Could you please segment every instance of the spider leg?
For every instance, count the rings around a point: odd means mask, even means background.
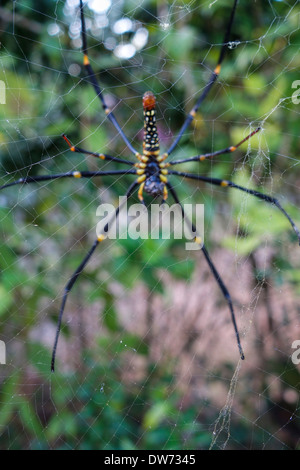
[[[223,61],[228,43],[233,22],[237,4],[238,0],[235,0],[232,8],[230,17],[229,21],[224,38],[223,44],[220,53],[217,65],[211,75],[202,93],[196,102],[196,103],[186,118],[175,140],[166,153],[170,155],[177,146],[187,128],[193,120],[200,106],[208,94],[210,90],[215,82],[219,74],[221,69],[221,65]]]
[[[54,372],[55,368],[55,360],[58,341],[61,328],[62,319],[65,308],[65,305],[69,294],[76,281],[92,256],[99,243],[103,241],[106,237],[111,221],[118,217],[120,209],[120,204],[115,210],[109,222],[105,225],[103,234],[98,235],[97,239],[94,242],[88,253],[72,275],[70,279],[65,287],[59,314],[54,344],[52,352],[51,367],[51,371]],[[138,184],[135,180],[126,192],[125,197],[128,199],[138,185]]]
[[[74,178],[78,179],[83,178],[90,178],[99,176],[118,175],[132,174],[136,174],[136,170],[114,170],[110,171],[99,171],[95,172],[85,171],[76,171],[64,173],[55,174],[51,175],[44,175],[30,176],[24,177],[10,183],[0,186],[0,190],[16,185],[21,184],[38,183],[36,182],[42,181],[53,180],[65,178]]]
[[[225,187],[229,187],[234,188],[252,195],[264,201],[276,206],[283,214],[287,218],[291,225],[298,238],[299,244],[300,246],[300,232],[294,221],[284,209],[281,205],[277,199],[265,194],[255,190],[250,189],[240,186],[236,184],[231,181],[197,175],[183,172],[173,171],[169,171],[168,173],[178,176],[182,176],[187,178],[205,182],[214,185]]]
[[[120,135],[127,146],[135,155],[140,155],[134,148],[129,141],[118,123],[113,113],[110,108],[106,104],[98,81],[89,60],[88,53],[86,32],[86,28],[84,14],[83,4],[82,0],[80,0],[81,29],[82,37],[82,50],[84,58],[83,63],[87,73],[88,80],[94,88],[95,91],[101,102],[103,109],[106,114],[108,118],[112,123]]]
[[[204,154],[195,156],[180,160],[172,161],[169,162],[164,165],[166,166],[170,166],[182,163],[184,163],[192,161],[203,161],[209,158],[228,153],[232,153],[233,152],[241,145],[248,140],[254,135],[261,130],[260,126],[237,144],[233,146],[230,146],[224,149],[211,153]]]
[[[205,258],[211,271],[223,294],[223,295],[227,302],[230,311],[232,324],[233,324],[240,356],[242,360],[245,358],[241,345],[239,333],[235,317],[232,300],[230,295],[221,277],[213,263],[207,250],[202,241],[200,236],[197,233],[193,241],[200,245]],[[182,217],[189,225],[192,229],[193,233],[196,233],[196,229],[185,213],[182,205],[172,185],[168,182],[166,183],[171,194],[176,203],[180,205],[181,209]]]
[[[110,161],[114,161],[120,163],[126,164],[130,166],[134,166],[136,162],[134,162],[105,154],[93,152],[83,149],[73,145],[72,144],[65,134],[62,134],[63,139],[66,141],[69,146],[71,151],[77,153],[85,154],[94,157],[98,158],[102,160]]]
[[[143,196],[143,192],[145,184],[144,180],[140,185],[138,192],[138,198],[143,205],[145,205],[144,199]]]

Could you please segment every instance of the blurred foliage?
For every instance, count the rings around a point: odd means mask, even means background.
[[[129,385],[122,377],[116,340],[121,329],[110,283],[116,281],[129,289],[142,280],[152,293],[162,291],[158,268],[163,267],[175,277],[187,280],[193,275],[194,259],[183,250],[181,242],[169,240],[116,241],[98,257],[81,278],[84,305],[100,298],[109,314],[102,319],[108,334],[91,355],[85,351],[81,370],[71,374],[59,372],[49,377],[50,358],[48,349],[30,339],[31,329],[47,316],[55,326],[61,292],[70,274],[78,265],[94,239],[95,209],[100,202],[115,201],[126,190],[129,180],[108,178],[104,181],[67,181],[11,188],[0,194],[0,254],[1,272],[0,301],[1,339],[18,351],[19,366],[1,370],[0,422],[1,448],[29,448],[182,449],[209,448],[217,412],[197,399],[185,406],[180,391],[169,393],[171,367],[149,364],[148,381]],[[232,34],[232,48],[228,51],[221,77],[173,156],[182,158],[226,147],[239,141],[262,121],[264,130],[230,156],[225,155],[211,162],[191,163],[184,167],[191,171],[234,180],[237,184],[284,196],[285,207],[300,225],[297,165],[299,152],[299,113],[290,99],[292,82],[299,79],[299,27],[296,21],[298,3],[290,16],[291,2],[251,2],[251,16],[247,2],[240,2]],[[111,125],[106,121],[82,68],[77,76],[69,74],[69,65],[82,63],[81,53],[69,37],[70,18],[64,15],[64,3],[46,0],[4,1],[0,7],[12,13],[13,4],[18,17],[13,23],[8,17],[0,16],[0,79],[7,83],[6,106],[0,106],[1,177],[4,184],[22,176],[99,168],[95,162],[69,151],[61,136],[62,132],[83,147],[127,158],[129,153]],[[103,40],[112,33],[107,28],[97,37],[89,36],[90,53],[93,66],[126,134],[141,149],[143,123],[141,97],[147,88],[155,91],[158,101],[158,126],[163,148],[167,147],[180,128],[198,93],[202,90],[217,59],[222,41],[229,12],[228,2],[167,2],[145,1],[142,8],[128,0],[120,14],[141,22],[149,31],[149,44],[129,60],[120,60],[104,48]],[[296,245],[293,232],[279,211],[235,190],[230,193],[181,180],[177,190],[184,202],[204,202],[206,213],[205,238],[209,249],[221,245],[240,256],[247,256],[266,242],[277,249],[273,261],[282,271],[266,273],[278,282],[291,282],[299,293],[300,269],[289,255]],[[262,447],[263,424],[252,433],[247,422],[232,419],[230,447],[237,448]],[[147,343],[125,333],[122,339],[143,357],[148,355]],[[215,230],[217,218],[223,225],[229,217],[233,228],[224,234]],[[48,27],[57,22],[62,30],[59,35],[49,36]],[[274,371],[283,377],[287,365],[276,364]],[[293,369],[292,382],[297,386],[299,373]],[[270,441],[270,447],[281,448],[275,439]],[[265,427],[272,427],[271,419],[266,418]]]
[[[191,404],[182,393],[173,389],[173,376],[155,366],[149,367],[146,381],[129,385],[121,379],[121,365],[115,348],[116,344],[112,344],[111,354],[102,355],[101,365],[86,354],[86,367],[76,374],[69,375],[57,373],[50,377],[47,365],[50,358],[49,352],[41,349],[40,344],[31,344],[28,356],[39,373],[35,377],[34,390],[30,393],[32,386],[28,387],[21,372],[13,372],[2,387],[0,395],[1,405],[0,425],[1,429],[1,448],[14,450],[24,448],[32,450],[58,449],[63,450],[75,449],[80,450],[104,449],[108,450],[153,450],[157,449],[172,450],[202,450],[211,447],[213,434],[217,420],[226,414],[224,410],[218,411],[210,400],[199,400]],[[274,402],[265,394],[267,408],[259,423],[250,423],[248,418],[232,416],[230,448],[239,449],[282,449],[282,444],[276,435],[266,434],[266,429],[271,429],[274,424]],[[299,372],[294,368],[287,369],[285,365],[276,363],[276,368],[282,379],[295,386],[299,381]],[[282,403],[277,418],[280,424],[280,414],[286,412],[287,404]],[[244,406],[251,416],[251,410],[245,397]],[[50,385],[48,392],[44,385],[49,381]],[[225,431],[220,440],[228,438]],[[293,424],[296,430],[295,437],[297,437],[297,425]],[[40,362],[36,362],[39,355]],[[212,449],[219,448],[219,444]]]

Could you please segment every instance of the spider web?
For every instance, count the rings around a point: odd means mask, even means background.
[[[227,306],[201,252],[185,251],[183,240],[109,240],[101,245],[76,283],[67,301],[58,349],[55,375],[50,373],[51,353],[64,286],[91,246],[96,235],[96,209],[100,203],[114,203],[127,191],[131,178],[118,176],[91,180],[75,179],[16,186],[0,191],[1,231],[0,338],[6,345],[6,365],[0,365],[1,449],[178,449],[295,449],[299,447],[299,366],[293,358],[293,342],[300,339],[298,298],[300,273],[297,241],[287,219],[273,206],[237,190],[205,185],[175,177],[171,180],[183,204],[205,204],[205,244],[232,297],[246,360],[240,361]],[[192,162],[175,169],[229,180],[276,197],[300,227],[298,186],[299,108],[296,82],[299,78],[300,1],[247,2],[240,0],[220,76],[171,158],[181,159],[235,145],[260,125],[262,130],[231,154],[221,155],[208,162]],[[77,0],[7,1],[0,8],[0,79],[5,85],[5,104],[0,105],[1,122],[0,139],[2,185],[24,176],[87,170],[92,171],[124,168],[111,162],[104,162],[70,152],[60,134],[65,133],[75,145],[126,159],[133,159],[120,136],[107,120],[82,68],[80,21]],[[85,5],[90,60],[100,82],[107,104],[112,108],[126,136],[140,151],[143,137],[142,94],[151,89],[157,97],[157,122],[162,150],[168,149],[216,65],[232,3],[219,0],[158,2],[104,1],[89,0]]]

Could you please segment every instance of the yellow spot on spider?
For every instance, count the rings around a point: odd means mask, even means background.
[[[82,175],[81,174],[79,171],[75,171],[74,173],[73,171],[73,177],[77,178],[81,178]]]
[[[136,181],[138,182],[136,183],[142,183],[144,180],[145,182],[146,176],[144,173],[143,175],[139,177]]]
[[[206,159],[205,155],[201,155],[199,158],[200,161],[204,161]]]
[[[136,173],[136,174],[141,175],[145,174],[144,173],[144,169],[141,169],[141,168],[137,170]]]
[[[189,114],[194,118],[196,114],[196,111],[193,109],[192,109]]]
[[[111,113],[111,109],[107,107],[105,110],[106,115],[110,114]]]
[[[218,65],[217,66],[214,71],[214,73],[218,75],[219,74],[221,69],[221,65],[220,64]]]
[[[233,146],[231,146],[230,149],[231,152],[235,151],[237,147]]]
[[[74,146],[71,146],[70,149],[73,153],[74,152],[76,151]]]
[[[97,238],[98,242],[101,242],[106,238],[104,234],[100,234]]]
[[[197,235],[194,239],[194,242],[201,245],[202,243],[202,238],[198,236]]]
[[[83,63],[85,66],[90,64],[89,59],[87,55],[88,54],[84,54]]]
[[[159,176],[161,181],[164,183],[167,183],[168,181],[166,177],[160,174]]]
[[[228,181],[223,180],[221,183],[221,186],[226,187],[228,186]]]
[[[103,160],[105,160],[105,158],[106,158],[104,154],[99,154],[99,158]]]
[[[164,186],[163,193],[163,200],[166,201],[168,197],[168,191],[166,186]]]
[[[142,155],[138,152],[136,152],[135,156],[139,161],[143,161],[143,159]]]
[[[143,184],[142,182],[138,191],[138,197],[141,202],[143,201],[143,190],[145,185],[144,181]]]
[[[144,149],[144,152],[145,156],[153,156],[157,157],[157,161],[160,161],[158,156],[159,154],[159,150],[151,151],[147,151],[149,150]],[[151,147],[151,145],[149,144],[145,145],[148,147]]]
[[[163,162],[162,161],[166,160],[169,155],[166,151],[165,153],[163,153],[159,160],[159,161]]]
[[[167,175],[168,174],[168,170],[166,169],[161,169],[160,171],[162,175]]]

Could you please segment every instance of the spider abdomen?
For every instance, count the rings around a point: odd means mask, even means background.
[[[155,111],[156,100],[154,94],[149,91],[144,94],[143,98],[144,120],[144,134],[143,151],[144,155],[159,155],[159,139],[157,131],[156,122],[156,109]]]
[[[164,203],[166,200],[168,195],[166,186],[167,180],[166,176],[167,171],[161,163],[166,156],[160,156],[160,152],[159,139],[156,124],[156,113],[155,109],[156,101],[154,94],[148,90],[143,96],[144,124],[143,155],[137,154],[140,161],[136,166],[139,177],[137,181],[140,185],[138,196],[141,202],[143,202],[143,191],[144,191],[154,197],[162,196]]]

